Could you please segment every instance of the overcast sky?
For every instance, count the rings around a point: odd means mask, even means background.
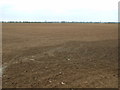
[[[1,12],[0,16],[0,20],[8,21],[12,21],[16,20],[21,21],[100,21],[104,22],[111,21],[118,21],[118,1],[120,0],[0,0],[0,12]]]

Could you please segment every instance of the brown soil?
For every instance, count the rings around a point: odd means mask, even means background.
[[[117,28],[117,24],[61,24],[53,23],[49,24],[43,23],[39,24],[31,23],[4,23],[3,26],[3,88],[40,88],[118,88],[118,56],[117,49],[118,51],[117,41],[118,33]]]

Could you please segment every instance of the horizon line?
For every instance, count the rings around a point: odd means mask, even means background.
[[[95,22],[93,21],[0,21],[0,23],[120,23],[120,22],[111,22],[113,21],[106,22],[98,21],[100,22],[96,21]]]

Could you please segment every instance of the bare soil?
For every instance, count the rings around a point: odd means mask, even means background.
[[[3,88],[117,88],[118,86],[118,40],[117,42],[118,33],[117,24],[96,24],[64,23],[28,23],[4,23],[3,26],[3,62],[2,60],[3,66]]]

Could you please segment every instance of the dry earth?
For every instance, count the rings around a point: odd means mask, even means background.
[[[117,44],[118,30],[117,24],[83,24],[75,23],[71,24],[66,23],[62,24],[58,23],[50,23],[52,24],[44,23],[4,23],[3,26],[3,88],[34,88],[89,88],[118,88],[118,54],[117,52],[118,48]]]

